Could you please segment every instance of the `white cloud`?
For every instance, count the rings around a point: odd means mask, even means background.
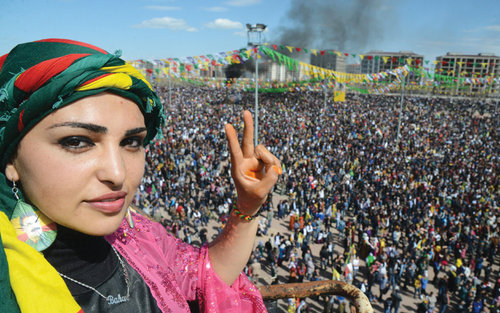
[[[500,39],[495,37],[487,36],[480,36],[478,37],[467,37],[461,38],[457,45],[461,47],[469,53],[475,54],[478,53],[493,53],[500,50]]]
[[[481,27],[474,27],[476,28],[466,29],[465,28],[464,33],[473,33],[482,32],[484,29]]]
[[[173,11],[182,9],[180,7],[170,6],[152,5],[146,6],[147,9],[150,9],[160,11]]]
[[[486,30],[494,31],[496,32],[500,32],[500,25],[493,25],[485,27]]]
[[[225,2],[227,5],[234,6],[248,6],[258,4],[263,0],[229,0]]]
[[[442,41],[424,41],[419,44],[420,48],[427,51],[432,51],[431,55],[426,55],[427,58],[432,57],[445,55],[448,52],[454,53],[475,55],[478,53],[493,53],[500,50],[500,39],[477,36],[470,37],[465,35],[458,40]]]
[[[238,32],[233,32],[233,35],[240,37],[245,37],[247,36],[247,32],[243,31],[236,31]]]
[[[206,26],[210,28],[221,29],[238,29],[243,28],[243,27],[242,23],[223,18],[219,18],[214,21],[207,24]]]
[[[137,27],[142,28],[167,28],[171,30],[182,30],[190,32],[196,32],[197,30],[196,28],[188,25],[183,19],[179,19],[170,17],[162,17],[160,18],[155,18],[148,20],[143,21],[140,25],[137,25]]]
[[[477,27],[470,29],[465,30],[464,32],[469,33],[480,33],[486,31],[500,32],[500,25],[490,25],[488,26],[482,27]]]
[[[227,10],[227,8],[223,7],[209,7],[204,9],[205,11],[214,12],[226,12]]]

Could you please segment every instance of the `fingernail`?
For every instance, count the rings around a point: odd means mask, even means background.
[[[254,171],[249,170],[244,174],[246,175],[253,178],[256,178],[256,172]]]
[[[282,169],[279,167],[275,165],[272,166],[272,167],[275,172],[279,175],[282,174]]]

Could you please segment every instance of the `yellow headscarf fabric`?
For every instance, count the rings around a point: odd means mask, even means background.
[[[0,212],[0,232],[9,267],[10,282],[20,308],[22,313],[33,313],[48,312],[49,307],[51,312],[58,313],[79,312],[83,312],[70,293],[64,281],[57,272],[46,260],[41,253],[18,239],[14,228],[5,213]],[[32,289],[36,286],[36,292]]]

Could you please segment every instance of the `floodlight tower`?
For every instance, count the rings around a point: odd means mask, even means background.
[[[258,48],[262,43],[262,33],[267,27],[267,25],[260,23],[252,25],[250,24],[246,24],[247,29],[248,43],[248,47],[256,47],[258,53]],[[255,61],[255,102],[254,125],[254,143],[256,147],[258,143],[258,117],[259,119],[258,110],[259,103],[258,98],[258,90],[259,86],[258,77],[258,66],[259,60],[256,52]]]

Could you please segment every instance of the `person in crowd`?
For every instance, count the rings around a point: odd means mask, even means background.
[[[391,295],[391,309],[393,313],[397,313],[399,312],[399,308],[402,301],[402,297],[400,293],[399,287],[397,286],[393,291]]]

